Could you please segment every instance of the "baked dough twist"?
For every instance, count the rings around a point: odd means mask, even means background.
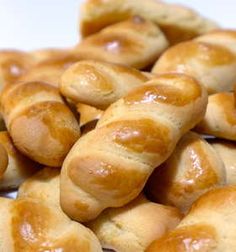
[[[78,123],[73,114],[65,104],[59,93],[57,88],[42,82],[24,82],[22,83],[17,83],[3,90],[1,98],[1,110],[8,130],[16,147],[24,154],[33,160],[45,165],[56,167],[61,166],[62,162],[72,146],[77,140],[80,134],[80,129]]]
[[[49,60],[55,58],[62,57],[66,57],[70,52],[70,50],[69,49],[53,48],[42,48],[37,50],[31,51],[31,54],[35,59],[38,63],[44,61]]]
[[[96,219],[93,221],[86,224],[96,235],[104,248],[110,249],[121,252],[144,252],[147,247],[158,237],[160,238],[169,231],[175,228],[179,223],[182,218],[182,216],[177,208],[165,206],[148,201],[142,194],[125,206],[120,208],[107,209]]]
[[[236,186],[230,186],[212,190],[201,196],[193,205],[190,211],[175,229],[153,243],[145,252],[191,252],[196,251],[219,252],[223,251],[226,252],[231,252],[235,251],[235,241],[236,235],[235,230],[236,214]]]
[[[76,104],[80,102],[99,108],[104,109],[117,100],[125,95],[131,90],[136,87],[140,86],[149,79],[145,74],[133,68],[117,64],[91,60],[81,61],[68,68],[63,74],[61,78],[60,86],[60,90],[62,94],[66,97],[70,99]]]
[[[0,145],[3,149],[0,153],[0,167],[5,167],[6,171],[2,175],[0,179],[0,191],[4,191],[13,189],[17,189],[20,184],[39,170],[40,166],[36,163],[32,161],[20,153],[13,144],[13,143],[7,131],[3,131],[1,132],[0,133]]]
[[[0,251],[17,252],[48,251],[62,251],[69,252],[73,251],[94,252],[102,252],[101,247],[95,235],[87,228],[78,223],[72,221],[61,211],[52,205],[48,205],[40,201],[28,198],[12,200],[4,198],[0,198],[0,213],[2,217],[0,223],[0,241],[1,239],[0,247]]]
[[[75,53],[86,59],[102,60],[110,62],[123,64],[140,69],[142,69],[154,63],[163,51],[167,48],[169,44],[161,30],[150,21],[145,20],[138,16],[136,16],[130,19],[110,26],[105,28],[101,31],[82,40],[74,49]]]
[[[200,16],[199,14],[192,10],[183,6],[179,5],[164,3],[160,1],[150,0],[98,0],[87,0],[82,6],[81,13],[80,28],[83,36],[87,36],[96,32],[107,26],[117,22],[119,22],[131,16],[136,15],[142,16],[144,18],[153,22],[158,25],[172,44],[177,43],[184,40],[188,40],[199,35],[210,31],[216,28],[216,24],[209,20]]]
[[[151,199],[155,202],[167,205],[171,205],[177,207],[183,212],[188,211],[194,201],[201,195],[215,187],[221,186],[226,184],[226,171],[223,162],[216,151],[199,135],[193,132],[189,132],[184,135],[178,143],[174,151],[168,160],[159,167],[156,168],[150,177],[148,182],[146,185],[146,191]]]
[[[36,64],[34,57],[27,53],[22,51],[10,50],[1,50],[0,53],[0,92],[2,89],[6,84],[13,83],[19,79],[25,72],[35,64]]]
[[[143,195],[141,195],[124,207],[113,209],[108,209],[96,219],[86,224],[97,236],[102,244],[103,248],[110,248],[120,252],[143,252],[150,244],[155,239],[162,236],[171,229],[175,228],[182,218],[182,215],[177,208],[165,206],[148,201]],[[30,198],[35,199],[48,205],[52,204],[60,210],[59,197],[59,170],[51,168],[44,168],[32,177],[26,180],[21,186],[18,193],[18,198]]]
[[[152,72],[158,74],[169,72],[175,72],[184,73],[189,75],[195,78],[206,87],[209,94],[227,91],[231,91],[233,88],[233,86],[236,82],[236,54],[226,46],[194,40],[181,43],[168,49],[160,58],[153,67]],[[208,34],[208,39],[210,36]]]
[[[29,178],[22,183],[18,191],[17,198],[31,198],[37,200],[46,204],[47,205],[53,205],[59,209],[61,210],[59,199],[59,181],[60,169],[55,169],[51,167],[45,167]]]
[[[204,42],[210,44],[222,46],[227,48],[236,54],[236,30],[232,30],[222,29],[220,30],[216,30],[205,34],[196,38],[195,40],[200,42]]]
[[[236,143],[234,142],[216,139],[210,140],[210,142],[212,146],[216,151],[223,162],[225,167],[226,173],[227,178],[226,176],[227,185],[236,185]]]
[[[68,53],[68,54],[50,58],[39,62],[39,63],[35,65],[26,72],[20,79],[20,81],[28,82],[31,81],[41,81],[46,82],[54,86],[58,87],[60,80],[61,76],[63,73],[67,68],[81,59],[82,58],[77,55]]]
[[[126,96],[109,107],[99,121],[97,127],[92,131],[82,137],[73,147],[67,156],[63,164],[61,175],[60,195],[62,209],[71,217],[79,221],[88,221],[94,219],[107,207],[119,207],[124,205],[136,197],[140,193],[153,170],[167,159],[174,149],[176,144],[183,134],[192,128],[204,116],[207,102],[207,94],[205,89],[193,78],[180,74],[169,74],[162,75],[148,82],[143,86],[135,89]]]
[[[199,123],[195,129],[198,132],[203,134],[212,135],[220,138],[232,140],[236,141],[236,110],[234,97],[233,93],[229,92],[219,93],[211,95],[210,94],[207,109],[204,119]]]

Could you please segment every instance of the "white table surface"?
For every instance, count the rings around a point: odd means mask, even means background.
[[[79,14],[79,6],[85,0],[0,0],[0,48],[15,48],[29,50],[45,47],[66,47],[74,45],[78,40],[77,22]],[[207,17],[214,19],[224,27],[232,28],[236,28],[236,0],[167,0],[167,2],[182,3],[194,8]]]

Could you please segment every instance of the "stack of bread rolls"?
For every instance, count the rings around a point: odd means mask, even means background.
[[[0,196],[0,214],[0,252],[32,252],[36,251],[99,252],[103,249],[118,252],[190,252],[194,251],[209,252],[235,252],[236,223],[236,129],[236,30],[221,29],[216,23],[203,17],[189,8],[156,0],[85,0],[81,7],[80,22],[81,41],[68,48],[44,48],[29,52],[10,50],[0,50]],[[17,198],[7,199],[6,192],[17,190]]]

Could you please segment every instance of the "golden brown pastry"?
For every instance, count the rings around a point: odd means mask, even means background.
[[[223,163],[216,151],[199,135],[193,132],[189,132],[183,136],[177,145],[175,150],[167,161],[159,167],[157,167],[149,179],[148,183],[146,185],[146,190],[151,199],[156,202],[167,205],[171,205],[179,208],[182,212],[186,212],[191,206],[194,201],[201,195],[215,187],[221,186],[226,183],[226,171]]]
[[[76,142],[80,135],[80,130],[79,125],[73,114],[65,104],[59,93],[57,88],[42,82],[22,82],[7,88],[3,92],[1,98],[1,110],[8,130],[16,147],[24,154],[33,160],[45,165],[56,167],[61,166],[62,162],[72,146]]]
[[[110,62],[123,64],[140,69],[142,69],[154,63],[160,55],[168,46],[168,42],[161,30],[150,21],[148,21],[138,16],[136,16],[130,19],[110,26],[105,28],[101,31],[82,40],[75,48],[75,52],[83,58],[85,59],[102,60]]]
[[[133,68],[117,64],[91,60],[81,61],[68,68],[63,74],[61,78],[60,86],[60,90],[63,95],[68,98],[72,100],[75,104],[79,102],[83,103],[99,108],[104,109],[114,102],[125,95],[131,90],[136,87],[141,85],[149,79],[146,75],[139,71]]]
[[[216,30],[203,35],[196,38],[197,41],[208,43],[208,44],[219,45],[227,48],[233,52],[236,53],[236,30],[232,30],[222,29],[220,30]]]
[[[66,69],[73,64],[81,59],[82,58],[77,55],[73,54],[67,54],[67,55],[55,57],[50,58],[40,62],[31,68],[20,78],[20,81],[41,81],[46,82],[54,86],[58,87],[61,76]]]
[[[174,149],[176,144],[181,137],[198,122],[202,119],[205,113],[207,101],[207,94],[205,89],[193,78],[179,74],[162,75],[148,82],[143,86],[135,89],[126,96],[110,106],[99,121],[95,129],[82,137],[73,147],[67,156],[63,164],[60,183],[61,201],[61,205],[64,211],[72,218],[81,221],[88,221],[97,217],[102,211],[108,207],[119,207],[124,205],[134,199],[140,193],[153,170],[167,159]]]
[[[41,62],[47,60],[53,59],[54,58],[63,57],[67,56],[70,52],[71,51],[67,49],[55,48],[42,48],[44,49],[40,49],[32,51],[31,54],[37,61],[37,62]]]
[[[161,74],[167,72],[175,72],[184,73],[189,75],[195,78],[202,84],[206,87],[209,94],[226,91],[231,91],[233,88],[233,86],[236,82],[236,54],[234,53],[226,47],[220,45],[207,43],[203,42],[193,41],[187,41],[189,42],[184,42],[170,48],[163,54],[153,67],[152,72],[157,74]]]
[[[206,113],[204,119],[199,123],[195,129],[198,132],[203,134],[212,135],[220,138],[232,140],[236,140],[236,108],[234,102],[234,97],[233,93],[227,92],[223,92],[225,93],[220,93],[209,96],[209,100]]]
[[[235,230],[236,214],[236,186],[229,186],[212,190],[201,196],[193,205],[190,211],[187,215],[174,230],[169,232],[161,238],[155,241],[145,252],[193,252],[197,251],[206,252],[231,252],[235,251],[235,241],[236,235]]]
[[[102,252],[99,242],[94,234],[87,228],[78,223],[72,221],[61,211],[52,205],[48,205],[42,202],[28,198],[12,200],[4,198],[0,198],[0,212],[1,216],[0,225],[0,238],[1,242],[0,247],[0,251],[15,252],[51,251],[57,251],[70,252],[74,251],[87,252]]]
[[[46,204],[47,205],[53,204],[55,206],[59,209],[62,209],[60,208],[59,199],[59,180],[60,170],[49,167],[45,167],[31,177],[24,181],[24,183],[20,186],[17,197],[20,198],[30,198],[35,199]]]
[[[80,28],[83,36],[87,36],[96,32],[105,27],[114,23],[119,22],[133,15],[139,15],[153,22],[160,27],[172,44],[177,43],[181,41],[190,39],[199,35],[207,32],[216,28],[216,24],[209,20],[200,16],[199,14],[192,10],[183,6],[179,5],[164,3],[160,1],[150,0],[108,0],[87,0],[82,6],[81,13]]]
[[[20,77],[30,68],[36,63],[34,59],[31,55],[25,52],[13,50],[1,50],[0,53],[0,90],[7,84],[14,83]]]
[[[222,140],[216,139],[214,139],[210,141],[210,142],[212,146],[217,152],[219,156],[223,162],[226,170],[227,184],[228,185],[236,185],[236,143],[229,141]]]
[[[118,252],[144,252],[146,248],[150,245],[150,243],[159,237],[160,238],[169,231],[175,228],[182,218],[182,216],[177,208],[165,206],[148,201],[144,196],[141,195],[124,207],[105,210],[97,219],[87,224],[87,225],[96,235],[100,241],[103,248],[112,249]]]
[[[86,224],[96,234],[104,248],[112,248],[116,251],[123,252],[139,252],[144,251],[153,240],[164,235],[168,231],[174,228],[181,220],[182,216],[176,208],[165,206],[148,201],[144,196],[140,195],[138,198],[122,208],[108,209],[95,220]],[[52,204],[58,208],[56,209],[61,209],[59,203],[59,176],[60,172],[58,169],[48,168],[44,168],[32,177],[26,180],[19,189],[18,198],[29,198],[37,200],[48,205]]]
[[[6,131],[2,131],[1,133],[0,131],[0,144],[3,148],[2,152],[0,152],[0,167],[4,166],[6,169],[3,175],[0,179],[0,191],[4,191],[12,189],[16,189],[22,182],[31,176],[38,171],[39,167],[40,168],[38,164],[32,161],[26,157],[24,156],[15,148],[9,135]]]

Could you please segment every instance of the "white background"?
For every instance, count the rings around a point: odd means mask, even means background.
[[[0,48],[15,48],[29,50],[45,47],[66,47],[74,45],[78,40],[78,34],[77,23],[79,12],[79,6],[85,0],[0,0]],[[224,27],[232,28],[236,28],[236,0],[170,0],[166,2],[183,3],[194,8],[207,17],[214,19]]]

